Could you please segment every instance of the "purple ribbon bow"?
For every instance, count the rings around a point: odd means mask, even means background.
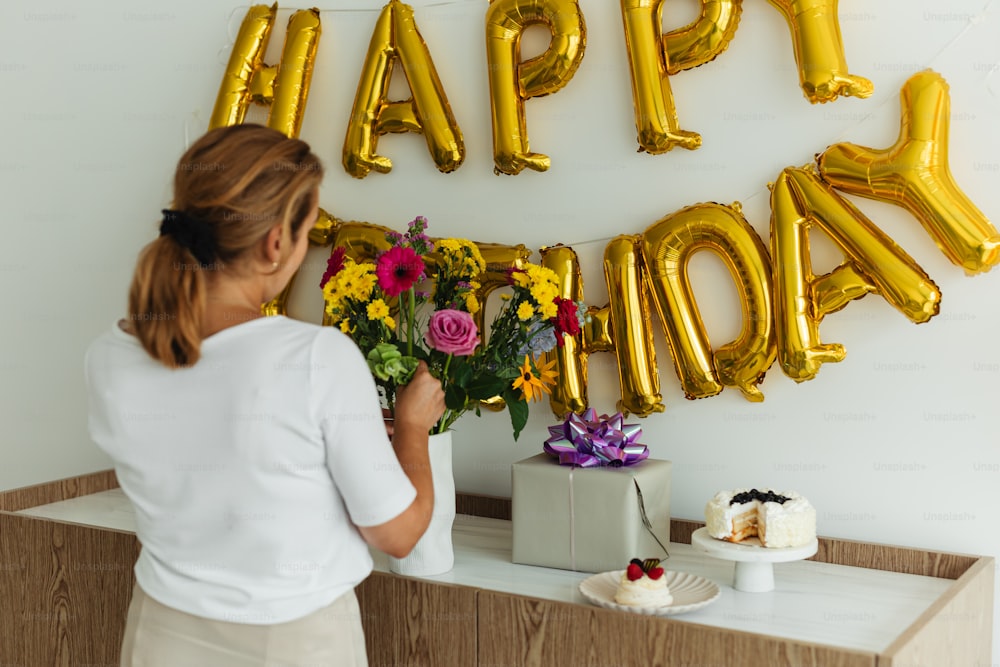
[[[588,408],[582,415],[568,413],[562,424],[548,427],[551,437],[545,441],[543,448],[545,452],[557,458],[560,464],[581,467],[606,466],[617,467],[634,464],[647,458],[649,454],[647,446],[637,442],[643,431],[638,424],[624,424],[624,416],[620,411],[611,416],[603,415],[599,417],[593,408]]]

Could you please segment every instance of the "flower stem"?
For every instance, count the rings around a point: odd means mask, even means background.
[[[407,356],[413,356],[413,329],[415,313],[415,295],[414,288],[411,286],[408,291],[409,312],[407,318]]]
[[[451,410],[446,408],[436,427],[434,432],[439,434],[444,432],[446,430],[446,426],[451,415]],[[446,360],[440,381],[443,389],[447,386],[448,378],[448,371],[454,355],[453,354],[449,354]]]

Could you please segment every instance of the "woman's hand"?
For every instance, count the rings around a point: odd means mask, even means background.
[[[394,422],[392,412],[386,408],[382,408],[383,420],[387,435],[391,439],[394,434]]]
[[[431,375],[425,362],[420,361],[412,378],[408,384],[398,389],[396,394],[394,431],[404,425],[427,433],[438,421],[445,410],[444,394],[440,381]]]

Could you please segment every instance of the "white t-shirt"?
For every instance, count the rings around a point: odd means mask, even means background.
[[[411,504],[417,493],[401,468],[385,432],[376,388],[361,352],[349,338],[337,330],[279,316],[256,319],[220,331],[201,342],[201,359],[191,367],[173,370],[152,359],[133,336],[115,326],[92,343],[84,360],[90,400],[89,426],[92,439],[113,459],[119,483],[133,504],[142,550],[135,567],[137,581],[150,597],[178,610],[212,619],[253,624],[273,624],[297,619],[327,605],[371,574],[372,559],[356,527],[378,525],[396,517]]]

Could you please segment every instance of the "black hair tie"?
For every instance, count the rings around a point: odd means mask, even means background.
[[[213,230],[208,223],[181,210],[162,209],[163,218],[160,228],[160,236],[169,235],[180,245],[190,251],[201,265],[211,264],[217,256],[217,250]]]

